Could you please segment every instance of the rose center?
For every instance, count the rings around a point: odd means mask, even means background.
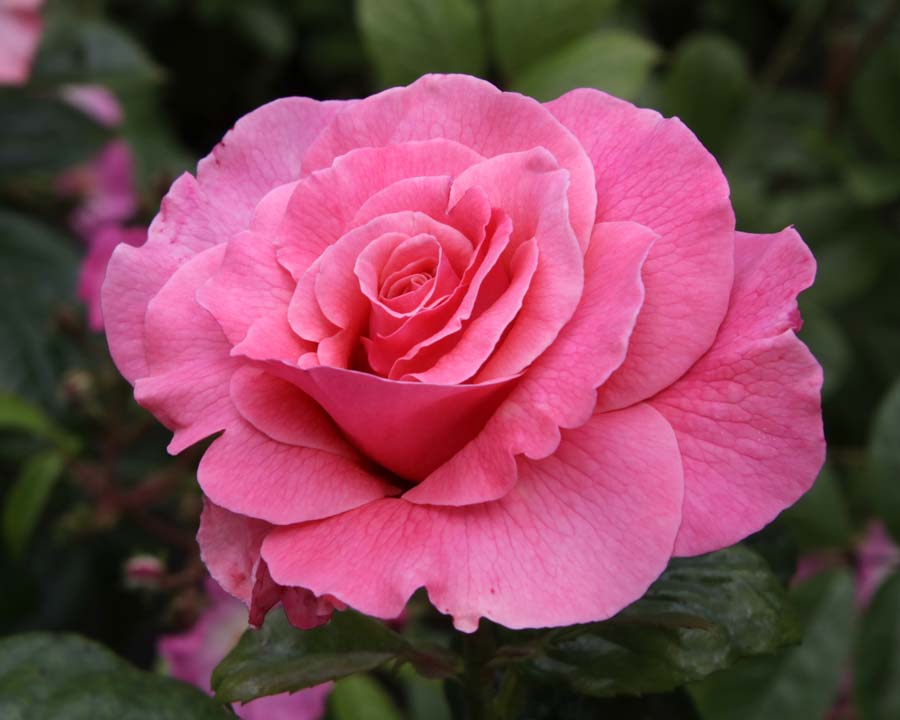
[[[426,267],[406,275],[394,279],[390,282],[386,282],[382,285],[381,296],[385,299],[393,299],[415,291],[421,288],[434,279],[436,269],[432,262],[430,267]]]

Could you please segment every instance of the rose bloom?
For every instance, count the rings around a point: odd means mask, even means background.
[[[720,549],[763,527],[811,486],[825,456],[820,407],[821,368],[795,334],[800,324],[795,296],[814,279],[814,259],[793,228],[768,236],[736,232],[727,183],[714,159],[682,123],[591,89],[575,90],[546,105],[467,76],[428,76],[357,102],[280,99],[242,118],[193,175],[182,175],[168,193],[143,247],[117,246],[102,290],[111,354],[142,404],[174,431],[171,453],[216,434],[199,465],[198,478],[207,500],[198,537],[206,564],[222,586],[248,604],[254,624],[279,600],[296,626],[310,627],[345,605],[381,618],[396,617],[419,586],[461,631],[474,630],[481,616],[513,628],[564,625],[607,618],[643,594],[672,558]]]
[[[31,71],[31,66],[39,44],[43,24],[39,11],[45,0],[0,0],[0,85],[22,85],[26,83]]]
[[[170,674],[211,694],[211,675],[216,666],[236,644],[247,627],[247,609],[213,582],[208,580],[206,588],[209,605],[190,629],[183,633],[160,637],[157,646],[159,655],[165,662]],[[260,698],[249,703],[233,705],[236,715],[244,720],[319,720],[324,714],[326,700],[333,684],[326,683],[292,694],[286,693]]]

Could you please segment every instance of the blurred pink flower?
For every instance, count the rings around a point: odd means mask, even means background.
[[[72,213],[71,226],[87,243],[100,226],[107,223],[119,223],[130,219],[137,210],[138,200],[133,180],[134,166],[131,149],[125,141],[119,139],[109,142],[88,164],[65,171],[58,179],[57,187],[61,193],[80,198],[79,207]],[[69,103],[105,127],[114,128],[121,124],[123,117],[122,109],[114,94],[104,87],[97,85],[69,85],[61,91],[62,97]]]
[[[900,549],[887,532],[882,521],[871,521],[868,526],[865,534],[855,548],[856,590],[856,606],[862,610],[868,605],[880,585],[887,576],[900,566]],[[822,572],[833,568],[846,567],[851,559],[846,554],[836,550],[825,550],[805,555],[799,559],[796,571],[791,581],[791,585],[797,585]]]
[[[101,226],[107,223],[126,221],[137,211],[138,201],[133,182],[133,162],[130,147],[122,140],[113,140],[87,165],[66,171],[58,180],[58,187],[63,194],[78,196],[83,200],[71,217],[72,228],[85,240],[89,241],[90,236]]]
[[[62,89],[61,93],[64,100],[101,124],[106,127],[113,128],[119,126],[123,119],[122,109],[115,95],[105,87],[98,85],[69,85]]]
[[[212,671],[237,642],[248,625],[248,611],[242,603],[224,592],[213,580],[206,582],[210,604],[192,628],[183,634],[163,636],[158,643],[158,652],[168,665],[170,673],[175,677],[192,684],[211,694],[210,680]],[[246,704],[236,704],[234,708],[238,716],[244,720],[314,720],[323,716],[326,698],[332,686],[328,683],[292,694],[287,693],[258,699]]]
[[[147,238],[147,228],[137,227],[128,228],[115,224],[107,224],[98,228],[88,239],[89,248],[88,253],[82,263],[77,290],[78,296],[87,305],[89,326],[92,330],[101,331],[104,327],[100,301],[100,292],[109,260],[115,247],[123,242],[133,246],[141,246]]]
[[[883,523],[874,520],[869,526],[865,537],[857,549],[857,577],[856,598],[858,607],[864,607],[868,605],[878,588],[890,573],[900,565],[900,549],[888,534]]]
[[[0,0],[0,85],[21,85],[26,83],[30,74],[32,63],[37,50],[42,30],[42,21],[39,11],[45,0]]]

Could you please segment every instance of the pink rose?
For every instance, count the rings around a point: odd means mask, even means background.
[[[88,252],[81,265],[78,282],[77,295],[87,306],[89,327],[96,331],[102,331],[104,326],[100,298],[101,287],[106,273],[108,263],[116,246],[123,242],[132,246],[141,246],[147,238],[147,228],[136,227],[128,228],[113,224],[105,224],[91,234],[88,241]]]
[[[171,453],[219,432],[200,463],[198,479],[208,500],[198,536],[207,566],[224,588],[250,605],[253,623],[280,599],[295,625],[314,625],[345,604],[383,619],[398,616],[414,589],[425,586],[434,605],[469,632],[482,616],[511,627],[555,626],[607,618],[643,594],[673,555],[694,555],[727,546],[764,526],[809,488],[823,461],[819,365],[793,332],[801,325],[794,297],[813,280],[815,261],[793,228],[773,235],[736,234],[727,183],[715,161],[683,124],[593,90],[576,90],[546,105],[467,76],[427,76],[408,86],[349,103],[287,97],[245,116],[197,170],[175,181],[142,247],[118,246],[102,294],[111,353],[139,401],[174,431]]]
[[[211,694],[211,672],[234,646],[247,628],[247,610],[242,604],[225,593],[214,582],[208,581],[207,593],[210,604],[190,630],[182,634],[162,636],[157,645],[160,657],[166,662],[169,671],[174,677],[194,685]],[[236,715],[244,720],[316,720],[324,715],[326,698],[332,686],[327,683],[292,694],[287,693],[260,698],[249,703],[234,705]]]
[[[39,11],[45,0],[0,0],[0,85],[22,85],[26,83],[30,74],[32,63],[37,50],[42,30],[42,20]]]

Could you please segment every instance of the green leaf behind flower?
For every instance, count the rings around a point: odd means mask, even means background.
[[[731,665],[740,657],[773,651],[795,638],[793,619],[786,611],[783,589],[761,558],[751,551],[740,546],[699,557],[675,560],[644,597],[608,621],[575,626],[536,635],[529,644],[502,647],[498,655],[510,658],[522,657],[525,673],[550,684],[562,683],[578,693],[601,697],[666,691]]]

